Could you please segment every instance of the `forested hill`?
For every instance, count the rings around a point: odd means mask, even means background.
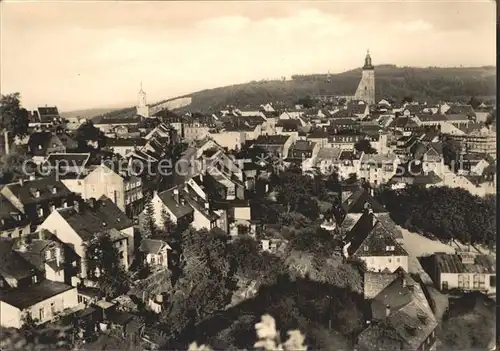
[[[376,99],[389,98],[400,101],[406,96],[429,101],[439,100],[468,101],[472,95],[481,98],[493,99],[496,94],[496,68],[492,66],[455,68],[427,67],[429,68],[399,67],[393,65],[375,66],[376,84]],[[253,81],[248,83],[205,90],[186,95],[192,97],[192,103],[181,110],[208,112],[217,111],[229,105],[235,105],[239,107],[252,106],[258,106],[264,102],[279,102],[292,103],[303,97],[310,95],[353,95],[361,78],[361,68],[353,70],[338,74],[296,75],[291,80]]]

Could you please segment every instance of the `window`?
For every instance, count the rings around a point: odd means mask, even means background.
[[[397,257],[396,260],[399,264],[400,261],[400,257]]]
[[[54,316],[56,313],[55,304],[53,301],[50,306],[51,311],[51,315]]]
[[[43,217],[43,208],[38,208],[38,215],[39,217]]]
[[[51,250],[47,250],[46,253],[46,259],[49,260],[51,259]]]
[[[490,287],[496,287],[496,275],[490,275]]]
[[[448,289],[448,283],[447,281],[443,281],[442,284],[442,289],[443,291],[447,291]]]
[[[392,260],[389,256],[388,261],[390,264],[392,261]]]
[[[39,309],[39,320],[42,321],[44,320],[44,309],[43,307]]]
[[[37,276],[35,275],[33,276],[32,277],[32,281],[35,285],[37,282]]]

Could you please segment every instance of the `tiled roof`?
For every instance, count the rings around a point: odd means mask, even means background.
[[[364,290],[364,295],[365,299],[371,299],[375,298],[378,294],[388,286],[399,276],[395,273],[383,272],[364,272],[364,280],[363,284]]]
[[[282,127],[283,129],[283,131],[298,131],[298,129],[301,125],[300,121],[297,119],[280,119],[276,125],[276,127]]]
[[[73,194],[61,181],[58,181],[51,177],[40,178],[40,179],[25,181],[22,185],[19,183],[12,183],[5,185],[22,204],[24,205],[32,203],[38,203],[52,200],[53,199],[64,197]],[[40,193],[40,197],[35,197],[37,189]],[[53,188],[56,188],[56,193],[53,193]]]
[[[473,263],[463,263],[460,254],[448,254],[438,253],[434,255],[434,256],[441,273],[496,273],[496,260],[494,256],[480,255],[473,255]]]
[[[91,207],[89,203],[83,203],[78,206],[79,210],[71,207],[62,209],[57,209],[59,213],[73,229],[82,239],[84,241],[90,240],[95,234],[103,231],[112,229],[121,230],[132,227],[133,223],[110,199],[103,196],[98,200],[96,200],[94,208]]]
[[[365,209],[365,203],[369,204],[374,213],[386,213],[387,211],[382,205],[369,194],[366,190],[361,188],[352,194],[349,198],[344,201],[342,205],[346,213],[363,213]]]
[[[328,138],[329,135],[328,132],[321,128],[317,128],[313,130],[312,130],[308,136],[306,137],[309,139],[323,139]]]
[[[314,149],[315,145],[315,143],[309,141],[301,140],[297,140],[295,144],[291,146],[290,151],[311,151]]]
[[[158,194],[159,197],[168,209],[173,213],[176,218],[180,218],[187,215],[193,213],[193,209],[186,201],[183,205],[182,202],[178,203],[174,197],[173,193],[174,189],[170,189],[165,191]],[[180,195],[179,193],[179,197],[182,198],[181,192],[178,188]]]
[[[379,213],[375,215],[375,217],[383,226],[385,228],[397,239],[402,239],[403,235],[401,231],[397,226],[395,222],[391,218],[389,213]]]
[[[0,291],[0,300],[1,300],[10,305],[18,308],[22,310],[43,301],[67,291],[76,288],[66,284],[48,280],[44,280],[40,283],[27,287],[17,288],[4,292]]]
[[[446,119],[449,121],[469,121],[469,117],[467,115],[463,114],[445,114]]]
[[[322,159],[329,160],[335,160],[339,159],[342,150],[338,148],[322,147],[324,148],[320,148],[317,157],[318,160],[324,160]]]
[[[391,231],[384,227],[381,222],[375,219],[373,214],[368,213],[364,213],[348,234],[347,239],[351,244],[348,249],[349,255],[354,255],[362,257],[369,256],[408,256],[408,254],[400,244],[396,240]],[[395,248],[391,251],[386,250],[388,246]]]

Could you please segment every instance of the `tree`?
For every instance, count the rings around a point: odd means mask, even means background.
[[[474,96],[472,96],[469,101],[468,104],[469,105],[474,109],[477,109],[478,107],[481,103],[481,101],[479,99]]]
[[[0,157],[0,184],[6,184],[14,181],[18,178],[25,178],[27,174],[35,173],[36,166],[30,159],[26,153],[21,147],[14,145],[11,150],[10,154],[2,154]]]
[[[411,96],[404,96],[402,100],[403,103],[409,103],[413,102],[413,97]]]
[[[114,243],[109,233],[96,234],[86,245],[85,254],[88,278],[98,282],[98,288],[105,297],[112,298],[124,293],[129,289],[129,279],[121,263],[119,252]]]
[[[75,133],[75,139],[78,143],[80,149],[88,149],[90,142],[96,142],[98,148],[105,146],[106,138],[103,132],[99,129],[94,126],[93,122],[89,120],[79,126]]]
[[[355,148],[357,152],[363,152],[366,154],[376,154],[377,152],[371,145],[370,141],[366,139],[362,139],[355,143]]]
[[[151,238],[156,232],[155,212],[151,193],[147,192],[145,202],[144,216],[141,231],[143,238]]]
[[[8,139],[13,140],[17,136],[22,137],[28,135],[29,113],[27,110],[21,107],[20,97],[20,93],[11,93],[13,94],[1,95],[0,102],[0,130],[3,132],[8,132]]]

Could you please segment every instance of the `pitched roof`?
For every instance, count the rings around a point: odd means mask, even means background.
[[[164,248],[171,249],[171,248],[166,242],[162,240],[148,239],[143,239],[140,245],[139,250],[147,254],[159,254],[160,251]]]
[[[47,280],[43,280],[42,282],[26,287],[12,289],[5,292],[0,291],[0,300],[10,305],[18,308],[22,310],[50,298],[72,289],[77,289],[74,287],[58,282]]]
[[[472,263],[463,263],[461,255],[467,255],[467,253],[457,254],[436,253],[434,258],[441,273],[496,273],[496,260],[494,256],[482,255],[471,255]]]
[[[61,182],[52,177],[45,177],[34,180],[25,181],[22,185],[18,182],[5,185],[22,204],[25,205],[32,203],[39,203],[53,199],[67,196],[73,193]],[[40,191],[40,196],[36,198],[36,191]],[[54,187],[56,190],[55,194],[53,191]]]
[[[371,299],[375,298],[378,294],[393,282],[397,277],[397,273],[383,272],[372,272],[366,271],[368,272],[364,272],[364,278],[363,282],[364,294],[365,299]]]
[[[119,147],[138,146],[142,146],[146,145],[147,141],[146,139],[140,138],[107,138],[106,142],[106,146],[109,147]]]
[[[319,149],[317,157],[317,160],[338,160],[342,151],[340,148],[338,148],[324,147]]]
[[[34,272],[36,267],[31,264],[22,257],[18,252],[14,251],[14,246],[15,242],[14,240],[0,237],[0,276],[7,278],[12,278],[18,280],[28,277]]]
[[[283,145],[287,142],[290,137],[285,135],[261,135],[254,141],[254,145]]]
[[[400,244],[396,240],[391,231],[384,227],[382,223],[376,219],[372,213],[365,212],[347,235],[346,239],[351,243],[348,249],[349,255],[366,256],[408,256],[408,254]],[[387,250],[387,247],[394,247],[394,250]]]
[[[177,219],[190,214],[194,211],[192,207],[186,202],[183,205],[181,201],[178,204],[174,196],[174,189],[170,189],[157,194],[164,204],[173,214]],[[176,189],[179,191],[179,201],[182,197],[180,189]]]
[[[57,210],[59,213],[73,229],[82,239],[84,241],[90,240],[94,235],[96,233],[111,229],[121,230],[132,227],[133,225],[132,221],[108,198],[104,196],[97,200],[96,200],[93,209],[89,203],[83,203],[78,206],[78,211],[72,207]]]
[[[52,139],[58,137],[50,131],[43,131],[41,132],[36,132],[31,134],[28,141],[28,147],[31,152],[34,156],[45,156],[48,147],[49,147],[50,143]]]
[[[346,199],[342,205],[346,213],[363,213],[365,210],[365,203],[368,203],[374,213],[384,213],[388,211],[376,200],[364,189],[360,188],[353,193],[350,197]]]

